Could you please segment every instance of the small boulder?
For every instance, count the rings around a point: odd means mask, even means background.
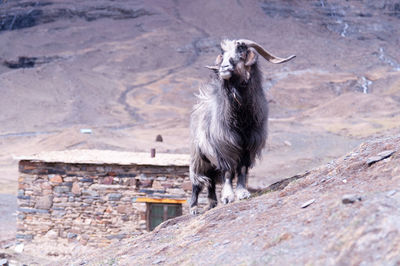
[[[354,203],[358,201],[360,201],[363,199],[359,196],[354,194],[347,194],[342,197],[342,203],[345,204],[350,204]]]
[[[156,136],[156,142],[163,142],[163,139],[161,135],[160,134]]]

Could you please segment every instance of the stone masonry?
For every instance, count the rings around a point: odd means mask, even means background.
[[[153,159],[147,154],[121,152],[86,150],[46,153],[33,156],[19,158],[18,201],[18,216],[17,239],[25,241],[38,237],[48,237],[54,239],[62,238],[87,244],[110,243],[114,239],[120,239],[142,233],[148,230],[146,211],[149,202],[172,203],[182,204],[183,215],[188,213],[188,200],[191,193],[191,184],[189,178],[189,157],[185,155],[159,154]],[[203,206],[206,201],[204,191],[199,201]]]

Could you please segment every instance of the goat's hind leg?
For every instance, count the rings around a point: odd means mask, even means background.
[[[251,194],[250,193],[247,189],[247,177],[248,167],[244,166],[243,166],[239,169],[238,170],[238,180],[236,189],[236,193],[235,193],[238,200],[240,200],[250,198]]]
[[[217,206],[218,203],[216,193],[216,183],[215,179],[211,179],[208,188],[208,200],[209,202],[208,209],[211,209]]]
[[[198,197],[203,187],[203,185],[199,184],[192,184],[192,192],[190,206],[190,213],[194,215],[198,214]]]

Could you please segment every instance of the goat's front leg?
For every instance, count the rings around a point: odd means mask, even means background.
[[[251,195],[249,191],[247,189],[247,175],[248,169],[246,166],[242,166],[239,170],[238,179],[236,190],[236,196],[238,200],[246,199],[250,197]]]
[[[232,186],[232,180],[235,174],[229,171],[226,171],[224,174],[224,183],[223,188],[221,194],[221,199],[222,203],[226,204],[234,201],[234,194]]]

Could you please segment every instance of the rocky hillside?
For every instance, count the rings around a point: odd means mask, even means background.
[[[346,155],[323,166],[274,184],[267,189],[254,193],[251,199],[220,206],[197,216],[182,216],[159,225],[154,231],[135,238],[127,239],[96,251],[72,242],[68,245],[37,240],[33,243],[26,245],[24,254],[18,254],[6,251],[9,260],[24,263],[36,263],[41,265],[59,263],[66,265],[228,265],[398,265],[400,261],[400,135],[368,140]]]
[[[255,192],[251,199],[220,206],[197,216],[188,215],[169,220],[160,225],[152,232],[130,239],[125,239],[105,248],[81,246],[77,241],[66,244],[38,240],[26,245],[23,253],[15,252],[16,247],[0,251],[0,256],[6,257],[8,261],[37,265],[61,265],[204,265],[208,264],[223,265],[241,264],[248,265],[398,265],[400,261],[400,135],[372,139],[363,143],[357,148],[342,157],[322,166],[273,184],[269,188]]]
[[[94,254],[80,256],[72,261],[76,264],[91,265],[105,264],[126,265],[150,265],[154,264],[171,265],[204,265],[208,264],[223,265],[310,265],[396,265],[400,263],[400,135],[372,140],[366,142],[345,156],[330,163],[293,178],[289,183],[281,182],[249,200],[218,207],[199,216],[184,216],[161,224],[154,232],[122,242]]]

